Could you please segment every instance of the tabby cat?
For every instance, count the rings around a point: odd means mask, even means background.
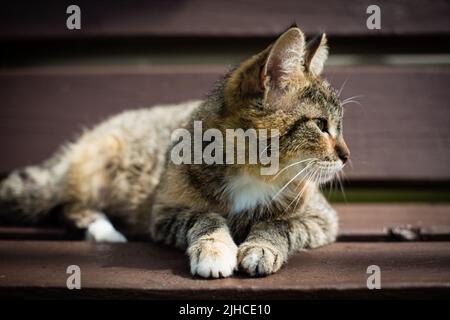
[[[336,213],[318,190],[318,186],[334,178],[350,156],[342,134],[343,109],[336,90],[320,77],[328,52],[326,36],[322,34],[307,43],[300,28],[292,27],[285,32],[270,46],[229,72],[205,100],[124,112],[107,120],[81,135],[75,142],[66,145],[50,159],[40,165],[27,167],[12,172],[0,185],[0,204],[14,219],[25,218],[32,222],[41,219],[57,206],[62,208],[61,216],[68,226],[84,230],[88,239],[103,242],[125,242],[126,238],[109,221],[120,221],[132,232],[148,234],[152,240],[187,250],[192,274],[208,278],[229,277],[237,268],[253,276],[263,276],[277,272],[293,252],[325,245],[334,241],[338,230],[338,221]],[[279,133],[279,157],[280,169],[274,175],[260,175],[259,165],[233,164],[174,164],[168,155],[174,142],[170,135],[177,127],[192,130],[193,121],[201,121],[204,129],[215,128],[224,131],[228,128],[277,128]]]

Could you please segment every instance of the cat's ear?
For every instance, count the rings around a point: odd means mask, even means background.
[[[264,67],[268,56],[272,46],[270,46],[261,52],[251,57],[245,61],[237,68],[231,72],[227,80],[224,90],[226,100],[228,104],[245,104],[247,100],[251,100],[262,96],[265,90],[262,77]]]
[[[278,92],[271,89],[282,89],[286,87],[291,83],[299,84],[298,80],[304,80],[304,66],[303,62],[305,47],[305,40],[302,31],[296,27],[292,27],[285,32],[271,45],[260,53],[253,56],[245,61],[229,75],[224,90],[226,102],[230,105],[241,105],[255,98],[259,98],[265,95],[269,92]]]
[[[296,82],[304,77],[304,69],[305,39],[303,32],[298,27],[292,27],[280,36],[273,45],[270,51],[262,74],[261,79],[265,88],[283,88],[287,86],[292,82]]]
[[[317,36],[308,42],[306,46],[305,59],[304,63],[306,70],[310,72],[312,75],[317,76],[321,74],[323,70],[326,61],[328,57],[328,53],[327,38],[324,32],[321,35]]]

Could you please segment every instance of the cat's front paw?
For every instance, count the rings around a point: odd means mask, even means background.
[[[233,242],[229,243],[213,240],[201,240],[189,247],[187,252],[190,258],[191,273],[194,275],[198,275],[202,277],[209,278],[229,277],[237,267],[237,247]]]
[[[280,269],[283,263],[283,255],[278,249],[271,245],[250,243],[244,243],[239,246],[238,253],[238,260],[239,268],[252,276],[265,276],[274,273]]]

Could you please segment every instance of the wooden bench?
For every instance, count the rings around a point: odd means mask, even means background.
[[[0,41],[6,45],[0,54],[0,148],[4,151],[0,160],[0,173],[5,174],[14,168],[38,162],[46,158],[62,143],[107,116],[126,109],[204,97],[207,91],[234,60],[255,53],[294,20],[310,35],[319,31],[328,31],[332,55],[326,75],[334,86],[340,87],[344,82],[343,98],[359,95],[362,106],[348,106],[345,113],[345,135],[352,152],[352,166],[345,169],[345,198],[338,192],[325,192],[333,201],[340,214],[341,226],[338,243],[317,250],[296,254],[280,272],[267,278],[252,279],[239,274],[229,279],[206,281],[190,277],[186,258],[182,252],[145,242],[142,234],[126,244],[110,245],[81,242],[55,225],[37,226],[0,226],[0,297],[127,298],[230,298],[313,298],[448,297],[450,292],[450,118],[449,63],[398,65],[382,64],[383,57],[413,54],[428,61],[435,55],[449,57],[450,26],[445,14],[450,8],[449,1],[436,1],[432,6],[421,0],[406,4],[400,1],[377,1],[382,9],[382,30],[367,30],[365,9],[371,1],[359,0],[349,8],[338,1],[307,3],[300,1],[287,1],[283,4],[267,0],[259,1],[248,0],[239,2],[185,1],[183,5],[159,1],[136,1],[133,6],[110,0],[106,8],[89,1],[77,1],[83,12],[82,30],[73,33],[65,29],[65,9],[70,2],[39,1],[39,5],[17,1],[2,5],[0,16]],[[82,290],[68,290],[66,268],[74,263],[82,269]],[[382,290],[368,290],[367,285],[367,268],[371,265],[380,266]],[[339,58],[350,54],[352,63],[341,64]],[[371,60],[371,65],[352,62]]]

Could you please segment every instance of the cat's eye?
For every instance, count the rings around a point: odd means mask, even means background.
[[[319,129],[323,132],[327,132],[327,122],[326,120],[321,118],[318,118],[314,120],[315,123]]]

